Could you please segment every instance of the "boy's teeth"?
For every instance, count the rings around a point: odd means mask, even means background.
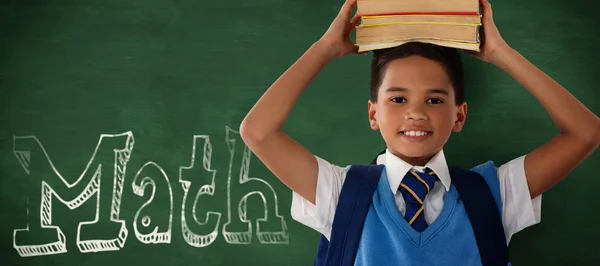
[[[423,136],[428,135],[428,133],[423,131],[405,131],[404,134],[408,136]]]

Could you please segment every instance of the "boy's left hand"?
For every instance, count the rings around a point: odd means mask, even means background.
[[[493,17],[491,5],[487,0],[479,0],[482,7],[482,19],[483,35],[482,42],[480,48],[480,52],[470,51],[465,51],[470,55],[475,57],[483,61],[491,63],[497,65],[497,64],[501,57],[500,54],[510,48],[504,40],[500,34],[498,29],[494,22]]]

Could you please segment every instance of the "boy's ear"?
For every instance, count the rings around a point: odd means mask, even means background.
[[[463,103],[457,106],[457,113],[456,120],[453,127],[453,131],[456,132],[460,132],[462,129],[466,120],[467,110],[467,104],[468,103],[464,102]]]
[[[371,100],[369,100],[368,103],[368,110],[369,122],[372,129],[373,130],[378,130],[379,128],[378,124],[376,111],[377,107],[377,103],[375,103]]]

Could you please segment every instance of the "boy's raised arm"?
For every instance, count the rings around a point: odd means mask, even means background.
[[[262,96],[246,116],[240,126],[240,134],[245,143],[262,162],[285,184],[294,191],[315,205],[318,164],[313,154],[282,131],[283,126],[289,114],[300,95],[317,74],[331,61],[335,59],[357,51],[357,47],[351,42],[349,35],[356,25],[359,17],[350,18],[353,9],[356,4],[356,0],[347,0],[325,34],[306,51],[291,67],[280,76]]]
[[[486,41],[481,53],[469,53],[483,60],[494,64],[505,71],[528,90],[539,101],[549,114],[561,133],[548,142],[527,154],[525,158],[525,173],[531,197],[535,198],[556,184],[578,165],[600,145],[600,119],[564,88],[506,44],[500,35],[493,21],[491,5],[487,0],[480,0],[483,7],[483,23]]]

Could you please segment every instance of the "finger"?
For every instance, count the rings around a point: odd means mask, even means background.
[[[356,25],[348,24],[346,29],[344,33],[344,35],[348,36],[356,29]]]
[[[347,9],[347,10],[351,10],[356,6],[357,2],[357,0],[346,0],[343,7]]]
[[[350,53],[355,54],[360,54],[358,53],[359,47],[359,46],[355,44],[353,44],[351,48],[348,49],[350,49]],[[360,52],[363,53],[365,52]]]
[[[360,18],[359,16],[354,16],[347,25],[347,27],[345,33],[346,35],[351,33],[357,26]]]
[[[357,0],[346,0],[341,9],[339,15],[341,17],[346,21],[349,19],[353,9],[356,5]]]
[[[357,26],[360,19],[360,15],[356,14],[355,15],[350,21],[347,25],[346,27],[345,34],[346,35],[350,34],[356,27]]]
[[[357,26],[359,21],[361,17],[359,14],[355,14],[353,18],[350,21],[350,23],[351,27],[355,27]]]
[[[492,19],[492,12],[491,3],[487,0],[480,0],[480,2],[483,8],[483,15],[484,19]]]

